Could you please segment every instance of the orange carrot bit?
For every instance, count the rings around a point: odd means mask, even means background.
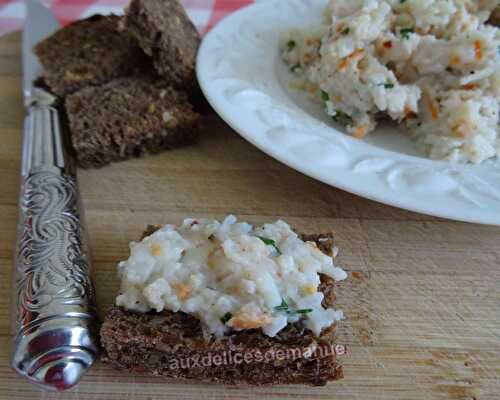
[[[337,68],[340,72],[341,71],[345,70],[348,66],[350,61],[357,61],[361,59],[363,55],[363,49],[358,49],[354,51],[354,52],[347,56],[338,63]]]
[[[439,113],[438,108],[435,103],[431,101],[429,106],[430,108],[431,116],[433,120],[436,120],[438,117]]]
[[[428,95],[426,95],[426,100],[427,106],[431,114],[432,119],[435,120],[438,118],[439,112],[439,107],[433,99]]]
[[[176,289],[178,297],[182,300],[184,300],[188,298],[190,294],[190,290],[188,286],[183,283],[179,283],[171,285]]]
[[[352,135],[356,138],[360,139],[367,135],[368,127],[367,125],[360,125],[360,126],[356,128]]]
[[[150,247],[151,253],[153,256],[158,257],[162,254],[162,250],[161,245],[160,245],[157,243],[153,243]]]
[[[411,119],[416,118],[417,118],[418,115],[412,110],[408,107],[405,107],[405,118]]]
[[[321,44],[320,40],[316,39],[310,39],[310,38],[305,41],[306,46],[311,47],[317,47],[319,48]]]
[[[457,55],[452,55],[450,58],[450,64],[453,65],[457,65],[461,64],[461,58]]]
[[[392,41],[388,40],[384,42],[383,43],[383,47],[388,48],[386,49],[392,48],[393,44],[392,45]]]
[[[475,57],[477,60],[481,60],[483,58],[483,54],[482,45],[480,41],[478,40],[477,39],[474,43]]]
[[[462,89],[467,90],[474,90],[478,88],[480,86],[476,83],[469,83],[467,84],[462,86]]]
[[[437,108],[435,103],[432,100],[429,104],[429,111],[430,109],[432,119],[437,119],[437,118],[439,114],[438,108]]]
[[[348,65],[348,59],[347,57],[338,63],[337,68],[340,71],[342,71],[346,69]]]
[[[247,313],[241,312],[234,316],[228,321],[228,325],[238,330],[243,329],[256,329],[268,324],[271,320],[269,316],[265,314]]]
[[[309,65],[311,62],[313,57],[312,56],[310,53],[306,53],[305,55],[304,53],[302,60],[301,60],[303,65]]]
[[[458,138],[463,139],[466,137],[467,131],[467,126],[465,121],[461,119],[455,124],[451,127],[451,131],[453,132],[454,136]]]
[[[424,28],[417,27],[414,31],[420,35],[426,35],[429,31],[428,27],[427,29],[422,29]]]

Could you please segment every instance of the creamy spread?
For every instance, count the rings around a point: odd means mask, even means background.
[[[500,29],[487,23],[488,18],[499,5],[499,0],[448,0],[444,1],[424,0],[329,0],[325,9],[324,20],[309,29],[288,32],[282,41],[282,57],[295,77],[292,85],[305,91],[323,107],[333,120],[346,126],[346,131],[357,138],[362,138],[375,129],[380,120],[387,119],[404,123],[417,148],[432,159],[444,159],[456,162],[480,163],[487,159],[500,156]]]
[[[255,227],[245,222],[238,222],[234,216],[228,216],[223,221],[186,219],[180,227],[166,225],[141,241],[130,243],[130,258],[117,264],[121,278],[121,291],[115,303],[127,309],[141,312],[169,310],[176,312],[181,311],[194,316],[201,321],[205,330],[216,336],[221,336],[229,330],[260,329],[268,336],[274,336],[288,324],[303,319],[305,326],[318,336],[322,329],[343,318],[343,312],[321,306],[324,295],[318,289],[320,282],[320,272],[338,281],[346,278],[346,273],[334,264],[333,259],[319,250],[315,243],[302,241],[289,225],[282,221]]]

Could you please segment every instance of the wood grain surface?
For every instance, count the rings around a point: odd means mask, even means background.
[[[29,384],[10,370],[9,302],[11,290],[13,248],[15,240],[16,209],[19,177],[21,131],[24,112],[21,102],[20,79],[19,34],[11,34],[0,39],[0,399],[285,399],[448,399],[481,400],[500,399],[500,228],[452,222],[396,209],[354,196],[315,181],[273,160],[243,140],[214,115],[206,117],[201,140],[197,145],[141,159],[124,162],[98,170],[79,171],[79,180],[93,253],[93,273],[101,316],[112,302],[117,291],[116,262],[127,257],[129,241],[136,239],[146,225],[152,223],[180,222],[186,216],[221,217],[229,213],[255,223],[283,218],[303,232],[335,231],[340,253],[339,264],[349,271],[349,279],[339,286],[338,303],[348,317],[339,328],[338,342],[348,346],[349,354],[340,358],[345,370],[345,380],[319,388],[296,386],[241,388],[181,383],[160,378],[128,374],[97,363],[77,387],[67,393],[49,393]]]

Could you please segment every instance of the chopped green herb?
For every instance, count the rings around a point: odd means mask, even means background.
[[[345,35],[349,34],[350,30],[350,29],[351,28],[347,27],[341,31],[342,36],[343,35]]]
[[[312,309],[297,309],[299,310],[295,310],[294,313],[301,314],[305,314],[309,313],[313,311]]]
[[[275,243],[274,240],[264,237],[260,236],[257,237],[262,240],[266,245],[273,245],[274,247]]]
[[[232,318],[232,314],[229,312],[228,312],[220,319],[223,324],[225,324]]]
[[[278,311],[284,311],[288,310],[288,305],[285,300],[286,299],[282,299],[282,301],[280,305],[275,307],[275,310]]]
[[[290,69],[293,73],[294,72],[298,69],[300,68],[300,64],[295,64],[291,66]]]
[[[395,87],[394,83],[388,82],[384,83],[381,83],[377,85],[380,86],[384,86],[384,88],[389,89],[391,89]]]
[[[321,99],[325,102],[329,100],[329,94],[325,91],[321,90]]]
[[[279,254],[281,254],[281,252],[277,246],[274,240],[265,237],[259,236],[257,236],[259,239],[263,241],[266,245],[270,245],[273,246],[278,253]]]
[[[336,122],[339,122],[345,125],[346,125],[352,122],[352,118],[350,116],[343,112],[339,110],[336,110],[336,114],[331,118]]]
[[[284,299],[282,299],[282,303],[278,306],[274,307],[276,311],[282,311],[289,315],[301,314],[302,315],[309,313],[313,311],[312,309],[300,309],[296,310],[290,309],[288,305]]]
[[[290,40],[287,43],[287,47],[289,52],[290,51],[296,47],[296,42],[294,40]]]
[[[401,4],[406,2],[406,0],[400,0],[400,2]]]
[[[400,30],[400,34],[403,39],[408,40],[410,36],[409,35],[414,32],[413,28],[403,28],[401,29]]]

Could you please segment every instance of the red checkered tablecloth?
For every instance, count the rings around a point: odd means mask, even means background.
[[[74,20],[87,17],[94,14],[119,14],[123,13],[123,8],[128,2],[128,0],[40,0],[50,8],[61,23],[66,24]],[[181,0],[185,7],[189,15],[201,33],[205,33],[226,15],[244,6],[254,2],[254,0]],[[25,8],[23,0],[0,0],[0,36],[11,31],[22,30],[24,22]]]

